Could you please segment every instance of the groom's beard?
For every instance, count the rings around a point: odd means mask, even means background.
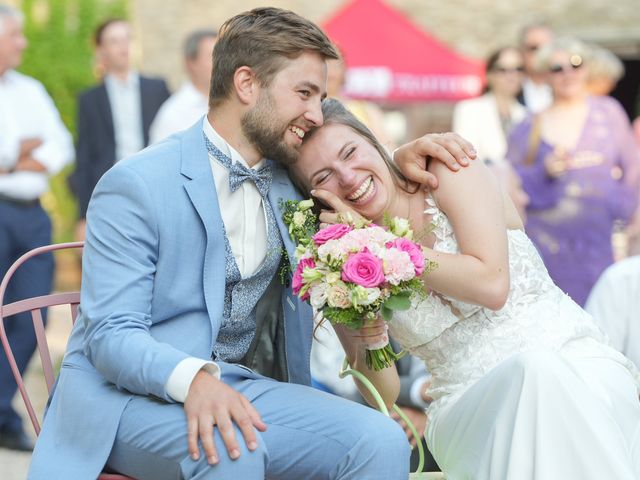
[[[244,135],[256,148],[264,158],[275,160],[285,165],[290,165],[296,162],[298,155],[298,150],[293,146],[287,145],[284,139],[290,123],[285,123],[275,116],[277,111],[274,100],[269,93],[263,90],[260,94],[256,106],[244,114],[241,119],[241,127]]]

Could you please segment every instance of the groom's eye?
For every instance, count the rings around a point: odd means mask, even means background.
[[[300,90],[299,92],[303,97],[308,98],[311,96],[311,91],[307,90]]]

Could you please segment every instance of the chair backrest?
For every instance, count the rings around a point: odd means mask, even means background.
[[[37,436],[40,432],[40,425],[27,391],[21,374],[19,370],[5,331],[4,319],[15,314],[30,312],[36,336],[38,349],[49,395],[51,393],[55,379],[52,362],[45,333],[42,310],[52,306],[69,305],[71,322],[75,321],[80,300],[80,292],[58,293],[25,299],[4,305],[5,292],[14,273],[26,262],[33,257],[62,249],[83,248],[84,242],[73,242],[45,246],[34,249],[26,253],[13,263],[0,283],[0,339],[8,361],[31,421]]]

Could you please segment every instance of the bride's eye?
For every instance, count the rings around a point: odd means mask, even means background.
[[[356,150],[356,147],[354,146],[350,148],[349,148],[344,158],[346,159],[344,160],[351,158]]]
[[[320,185],[326,181],[330,175],[330,172],[325,172],[317,176],[316,177],[315,182],[314,182],[316,186],[319,185]]]

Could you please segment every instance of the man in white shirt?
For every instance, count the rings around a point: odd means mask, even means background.
[[[550,26],[543,22],[535,22],[524,27],[521,32],[520,39],[520,45],[523,55],[525,71],[525,78],[523,82],[522,92],[518,99],[530,112],[537,113],[545,109],[551,105],[553,99],[551,89],[546,80],[546,73],[540,70],[536,61],[536,56],[539,50],[553,39],[554,33]]]
[[[76,234],[77,240],[83,240],[86,211],[91,194],[100,177],[118,161],[137,152],[149,144],[149,127],[160,107],[170,95],[164,79],[142,76],[132,68],[131,54],[132,34],[130,24],[123,19],[114,18],[105,21],[97,27],[94,36],[98,66],[104,82],[81,93],[78,99],[76,168],[69,178],[70,187],[78,199],[79,209],[79,220]]]
[[[214,30],[198,30],[190,34],[187,38],[184,45],[184,61],[189,80],[161,106],[150,128],[150,144],[156,143],[172,134],[190,127],[193,123],[208,112],[208,99],[212,65],[212,53],[218,33]]]
[[[88,210],[87,238],[83,255],[82,305],[30,465],[29,479],[96,478],[104,466],[140,480],[170,478],[263,480],[309,478],[382,480],[407,478],[409,450],[404,432],[395,422],[373,410],[310,388],[309,358],[313,326],[311,308],[280,281],[279,266],[293,256],[294,248],[279,208],[281,199],[300,199],[283,165],[296,159],[304,134],[322,122],[321,100],[326,96],[326,59],[338,57],[334,47],[320,28],[295,13],[275,8],[260,8],[234,16],[223,25],[215,47],[209,114],[187,130],[114,165],[98,182]],[[410,163],[442,149],[441,136],[416,142],[396,154]],[[473,155],[468,145],[451,147],[459,155]]]
[[[609,337],[613,346],[634,362],[638,366],[640,366],[640,256],[633,256],[620,261],[607,268],[594,286],[588,297],[585,308]]]
[[[4,276],[12,263],[29,250],[51,243],[51,221],[39,202],[40,196],[47,191],[49,178],[73,160],[73,148],[71,136],[62,122],[53,102],[40,82],[14,71],[20,65],[27,42],[22,32],[23,15],[11,7],[0,5],[0,279]],[[17,387],[3,351],[0,356],[0,447],[30,451],[33,445],[24,432],[21,417],[12,409],[11,402]],[[30,267],[16,273],[3,300],[5,304],[21,299],[50,293],[53,277],[53,258],[49,256],[29,263]],[[24,371],[36,347],[36,337],[28,314],[11,317],[5,320],[5,328],[20,370]]]

